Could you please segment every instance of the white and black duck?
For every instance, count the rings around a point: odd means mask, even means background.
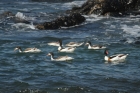
[[[125,60],[128,55],[129,54],[118,54],[110,56],[107,55],[109,54],[107,49],[106,51],[105,49],[104,53],[105,55],[104,60],[108,62],[121,61]]]
[[[32,52],[30,53],[37,52],[41,52],[41,50],[37,48],[26,48],[25,50],[21,50],[23,49],[19,46],[14,49],[16,51],[17,50],[21,53],[25,53]]]
[[[105,49],[106,47],[102,45],[92,45],[90,41],[88,41],[85,45],[89,46],[88,47],[88,49]]]
[[[75,47],[63,47],[62,44],[62,40],[60,40],[58,41],[59,45],[58,50],[60,52],[75,52],[73,51],[77,48]]]
[[[62,56],[55,58],[54,59],[54,55],[51,51],[50,54],[49,52],[47,56],[51,56],[51,60],[54,61],[67,61],[75,59],[74,58],[67,56]]]

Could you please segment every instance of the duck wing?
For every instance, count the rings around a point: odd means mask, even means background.
[[[70,45],[77,44],[74,42],[69,42],[71,43],[67,43]]]
[[[75,48],[74,47],[69,47],[66,49],[70,50]]]
[[[123,54],[115,54],[117,55],[113,55],[108,58],[112,59],[116,57],[120,58],[127,55]]]
[[[23,51],[29,51],[34,49],[36,48],[27,48]]]
[[[64,61],[69,60],[69,57],[67,56],[61,56],[59,57],[54,60],[60,61]]]
[[[127,55],[126,54],[119,54],[118,57],[122,57]]]
[[[108,57],[111,59],[112,59],[116,57],[117,57],[117,55],[113,55],[113,56]]]

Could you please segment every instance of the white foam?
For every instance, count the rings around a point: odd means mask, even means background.
[[[14,24],[12,26],[16,28],[20,28],[19,29],[21,28],[28,29],[35,29],[35,26],[32,24],[19,23]]]
[[[80,7],[84,2],[85,4],[85,1],[74,1],[72,2],[64,3],[62,6],[62,7],[71,9],[72,7],[76,6]]]
[[[136,37],[140,37],[140,26],[138,25],[131,26],[123,25],[121,26],[123,27],[121,27],[128,37],[129,36]]]
[[[105,17],[93,14],[92,14],[88,16],[86,15],[83,16],[85,17],[87,22],[92,22],[100,20],[104,18],[105,18]]]
[[[24,13],[18,12],[17,13],[15,16],[16,17],[23,20],[34,20],[34,18],[32,17],[28,17],[23,14]]]
[[[138,37],[140,37],[140,26],[138,25],[130,26],[124,25],[123,24],[121,28],[124,30],[122,31],[126,33],[122,36],[126,37],[126,42],[124,43],[134,43],[135,42],[135,38]]]
[[[23,13],[19,12],[16,12],[18,13],[14,16],[21,19],[26,19],[26,17]]]

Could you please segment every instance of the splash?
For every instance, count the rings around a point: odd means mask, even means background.
[[[17,24],[13,24],[12,26],[18,29],[22,29],[20,28],[25,29],[35,29],[35,25],[34,27],[33,23],[29,24],[21,23],[15,23]]]
[[[17,13],[15,16],[17,18],[24,20],[35,20],[35,18],[33,17],[28,17],[23,14],[24,13],[18,12]]]
[[[126,33],[126,36],[139,37],[140,37],[140,26],[138,25],[130,26],[124,25],[123,24],[121,28],[124,30],[122,31]]]
[[[23,13],[19,12],[16,12],[18,13],[14,16],[20,19],[26,19],[26,17]]]

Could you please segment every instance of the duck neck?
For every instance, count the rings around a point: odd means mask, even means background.
[[[106,60],[108,60],[108,56],[106,54],[104,58]]]
[[[60,45],[58,48],[58,50],[62,50],[64,48]]]
[[[91,44],[90,45],[89,43],[88,48],[91,48]]]
[[[23,52],[21,48],[19,48],[19,51],[20,53]]]
[[[51,56],[51,60],[54,60],[54,56],[52,54]]]

